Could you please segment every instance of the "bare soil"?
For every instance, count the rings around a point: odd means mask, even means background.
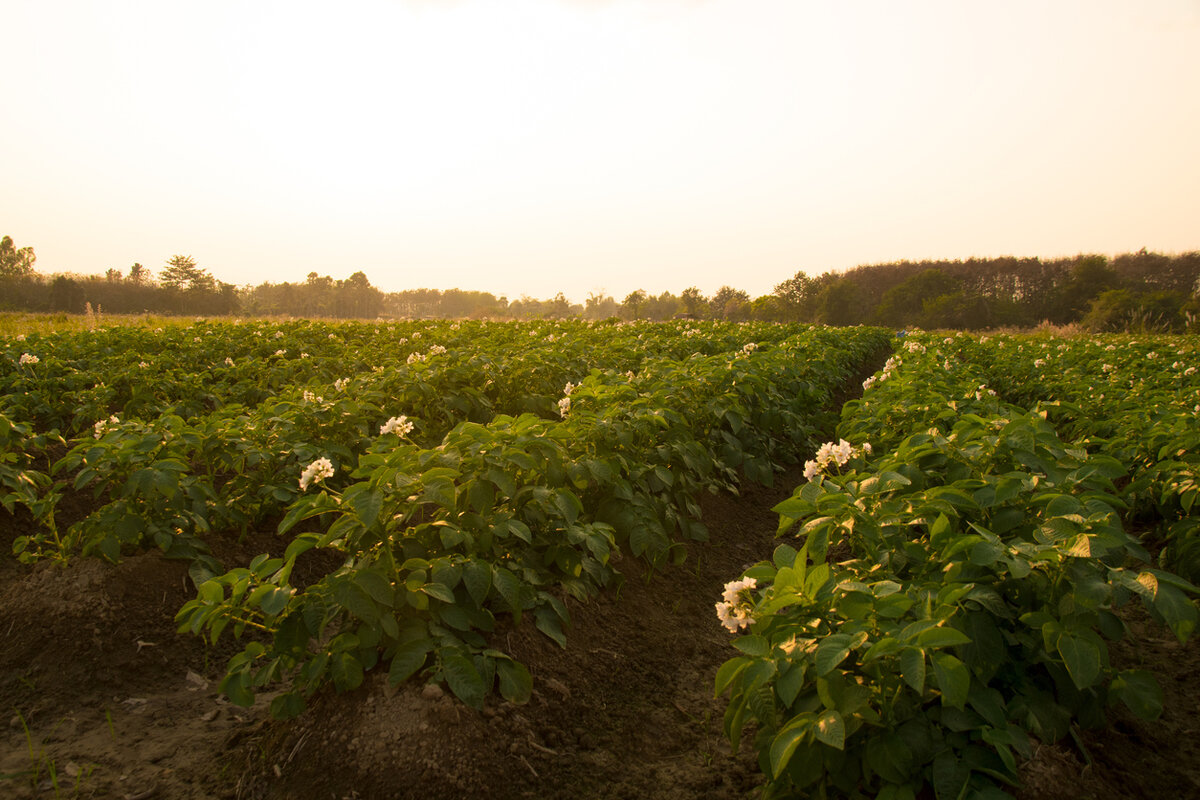
[[[319,695],[300,719],[285,723],[269,720],[264,696],[251,710],[225,703],[215,690],[230,650],[213,650],[194,637],[176,634],[172,615],[193,594],[184,567],[153,554],[133,556],[116,565],[80,559],[64,569],[45,564],[30,569],[0,558],[0,797],[168,798],[548,798],[728,799],[754,797],[761,779],[749,748],[733,754],[721,732],[723,702],[711,693],[716,668],[735,653],[712,608],[724,584],[774,548],[776,517],[769,509],[801,480],[796,471],[781,476],[775,489],[749,488],[740,496],[709,496],[702,503],[712,541],[693,546],[686,563],[648,575],[645,566],[629,556],[617,563],[626,580],[620,591],[571,608],[573,621],[565,651],[527,625],[504,635],[501,645],[529,666],[536,680],[533,699],[519,707],[494,698],[481,713],[466,708],[436,687],[389,687],[380,675],[352,693]],[[1195,640],[1180,646],[1168,632],[1135,615],[1130,619],[1136,637],[1117,646],[1113,660],[1158,672],[1166,694],[1166,712],[1153,723],[1115,711],[1109,729],[1040,748],[1023,770],[1022,798],[1200,798],[1200,684],[1200,649]],[[8,548],[18,520],[0,515],[0,547]]]

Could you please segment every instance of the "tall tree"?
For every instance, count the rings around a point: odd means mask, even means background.
[[[693,286],[686,289],[681,293],[680,298],[685,307],[686,313],[696,318],[700,317],[707,304],[707,300],[697,287]]]
[[[641,319],[641,310],[645,303],[647,298],[646,291],[639,289],[628,294],[622,303],[622,309],[635,320]]]
[[[186,291],[214,291],[216,287],[216,281],[207,271],[198,267],[194,258],[189,255],[173,255],[167,262],[167,266],[160,271],[160,278],[163,285],[168,288]]]
[[[33,266],[36,261],[36,256],[31,246],[17,249],[11,237],[6,235],[0,241],[0,277],[7,278],[20,278],[32,276],[34,270]]]

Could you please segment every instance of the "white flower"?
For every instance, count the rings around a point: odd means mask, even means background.
[[[746,593],[756,587],[756,581],[753,577],[727,583],[723,593],[723,601],[715,604],[716,613],[723,626],[732,633],[736,632],[757,622],[750,614],[752,610],[752,599]]]
[[[234,366],[234,362],[232,358],[227,356],[224,360],[225,365],[230,367]]]
[[[579,386],[568,381],[564,388],[564,395],[570,396],[573,390]]]
[[[409,355],[407,359],[407,364],[411,365],[415,363],[421,362],[425,360],[425,356],[419,353],[414,352]]]
[[[571,407],[571,401],[570,397],[563,397],[558,402],[558,409],[561,417],[565,418]]]
[[[350,378],[341,378],[334,381],[334,386],[337,391],[344,391],[350,380]]]
[[[1187,368],[1183,374],[1186,376],[1190,376],[1196,373],[1196,367],[1192,366]]]
[[[328,478],[333,476],[335,470],[332,464],[328,458],[323,457],[314,461],[304,469],[299,480],[299,486],[302,491],[306,490],[313,482],[320,482]]]
[[[1158,355],[1156,351],[1150,351],[1146,356],[1148,360],[1153,360],[1157,359]]]
[[[144,361],[142,361],[138,363],[139,368],[145,369],[149,367],[148,363]]]
[[[323,403],[323,397],[315,395],[313,392],[306,390],[302,392],[302,399],[308,403]]]
[[[18,334],[15,341],[22,342],[26,340],[26,336],[23,334]]]
[[[280,331],[276,331],[274,334],[274,338],[277,339],[283,338],[284,334]]]
[[[411,432],[414,426],[404,414],[400,416],[390,418],[380,429],[380,435],[384,435],[390,433],[395,433],[400,436],[405,436]]]
[[[40,358],[29,353],[23,353],[19,359],[19,364],[23,365],[30,364],[36,364],[40,362]]]
[[[286,349],[280,349],[276,351],[275,351],[274,355],[276,356],[280,356],[281,357],[286,355],[287,351]]]
[[[116,415],[112,415],[108,420],[100,420],[94,424],[94,438],[99,439],[106,433],[110,425],[115,425],[119,423],[119,419]]]
[[[201,337],[197,336],[196,336],[194,337],[193,338],[193,342],[198,343],[202,341]]]
[[[750,342],[745,345],[742,349],[743,354],[749,354],[753,352],[758,349],[758,345],[754,342]]]
[[[436,355],[441,354],[446,352],[446,348],[437,344],[435,344],[430,347],[428,355]]]
[[[303,352],[302,351],[301,356],[302,359],[306,359],[310,357],[308,353],[307,352]]]
[[[1045,366],[1046,362],[1044,359],[1039,358],[1034,361],[1034,367],[1041,367]]]
[[[821,466],[817,461],[813,460],[805,461],[804,472],[804,476],[806,480],[811,481],[821,472]]]

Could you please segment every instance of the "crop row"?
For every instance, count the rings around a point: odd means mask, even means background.
[[[778,468],[811,447],[831,398],[887,339],[881,331],[738,325],[444,324],[419,326],[219,325],[204,324],[168,332],[123,330],[10,342],[3,413],[10,421],[0,476],[15,476],[5,505],[28,505],[33,529],[13,546],[23,559],[66,559],[79,552],[112,558],[148,545],[189,561],[198,596],[179,612],[180,628],[216,640],[227,630],[249,642],[231,662],[222,687],[237,702],[248,703],[262,686],[284,682],[273,712],[292,716],[319,687],[352,688],[370,668],[386,665],[393,683],[415,675],[446,682],[461,699],[476,706],[493,686],[517,701],[529,693],[529,673],[490,643],[499,619],[531,617],[537,628],[562,644],[569,596],[584,598],[619,579],[611,560],[620,547],[654,562],[683,555],[680,541],[705,537],[695,497],[703,489],[733,488],[740,476],[769,484]],[[213,542],[269,526],[277,531],[276,545],[246,565],[228,569],[211,555]],[[88,511],[76,520],[57,521],[54,512],[82,504]],[[311,565],[333,563],[314,577]]]
[[[965,338],[916,335],[870,380],[863,398],[846,405],[839,431],[843,442],[824,446],[806,470],[812,478],[778,507],[781,534],[791,541],[729,585],[717,611],[730,629],[748,631],[734,642],[742,654],[720,668],[715,690],[731,695],[724,726],[735,745],[751,720],[768,796],[827,796],[911,798],[932,790],[937,797],[1003,797],[1016,782],[1018,760],[1031,754],[1030,735],[1047,742],[1064,737],[1075,724],[1102,725],[1106,707],[1119,702],[1148,719],[1161,711],[1161,692],[1150,673],[1113,666],[1108,647],[1128,633],[1120,608],[1137,599],[1182,641],[1193,633],[1197,618],[1192,584],[1153,565],[1141,542],[1125,530],[1127,466],[1093,439],[1067,440],[1044,409],[1026,407],[1036,395],[1017,395],[1017,387],[1036,392],[991,357],[966,358],[979,344]]]

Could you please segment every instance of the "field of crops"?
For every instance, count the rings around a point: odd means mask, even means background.
[[[1136,604],[1182,648],[1195,628],[1200,549],[1193,444],[1200,407],[1199,346],[1182,337],[898,336],[879,329],[681,322],[652,324],[432,322],[198,322],[17,335],[0,342],[0,515],[7,549],[0,626],[9,630],[0,697],[11,716],[0,781],[20,796],[305,796],[418,797],[699,796],[998,796],[1015,791],[1040,742],[1075,741],[1114,707],[1151,720],[1162,714],[1163,694],[1150,670],[1117,652],[1129,639]],[[161,754],[141,724],[172,731],[192,759]],[[652,738],[693,749],[657,758],[646,721],[663,726]],[[635,751],[653,768],[621,782]],[[663,706],[632,709],[631,690]],[[313,752],[341,751],[336,768]],[[201,719],[204,735],[180,742]]]
[[[1200,349],[1194,339],[1112,336],[1063,340],[1045,336],[906,336],[884,369],[864,382],[865,395],[844,407],[838,441],[822,447],[806,467],[807,481],[777,507],[788,542],[729,586],[720,612],[731,629],[747,631],[734,642],[742,654],[721,667],[716,689],[731,696],[724,727],[735,741],[750,721],[769,796],[836,795],[912,798],[931,788],[937,797],[1005,797],[1019,785],[1020,765],[1033,756],[1034,743],[1063,741],[1083,728],[1101,728],[1114,705],[1147,721],[1163,713],[1163,693],[1153,673],[1137,664],[1115,662],[1109,651],[1130,634],[1131,605],[1137,605],[1182,645],[1196,628],[1195,579],[1197,575],[1196,439],[1200,414]]]

